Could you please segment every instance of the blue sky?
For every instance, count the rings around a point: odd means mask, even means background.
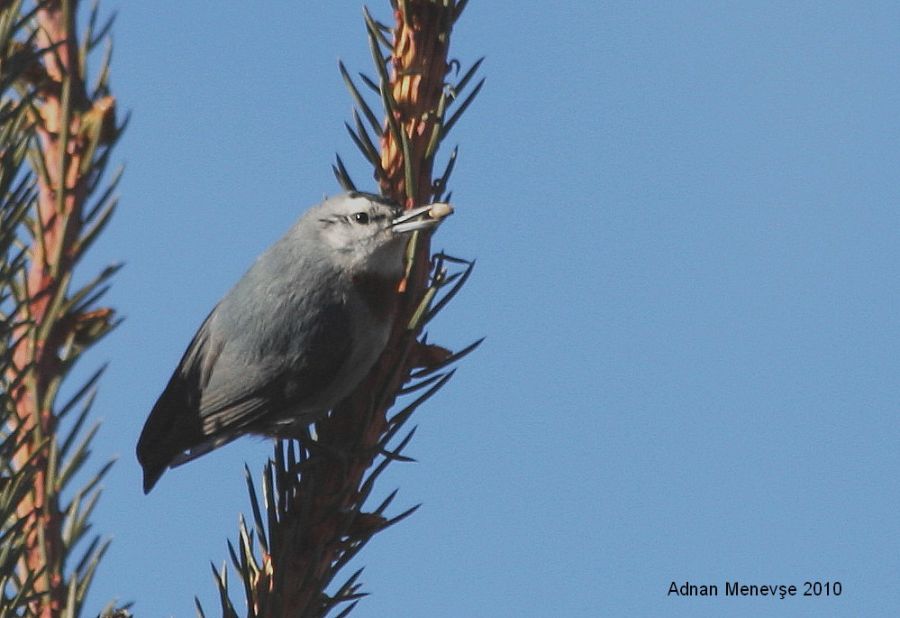
[[[430,329],[431,339],[457,349],[486,334],[484,346],[462,363],[454,380],[418,414],[419,430],[409,452],[419,463],[393,466],[380,485],[381,496],[399,486],[398,510],[422,502],[415,516],[375,539],[358,561],[369,596],[354,616],[887,616],[900,608],[900,505],[897,498],[900,311],[900,148],[900,8],[894,3],[570,2],[566,6],[474,0],[454,33],[451,53],[466,65],[484,54],[487,86],[445,145],[461,145],[453,186],[457,214],[440,229],[434,247],[479,261],[470,283]],[[84,360],[81,373],[110,360],[94,413],[103,420],[92,461],[118,456],[95,518],[95,530],[114,539],[88,601],[96,612],[108,599],[133,600],[138,616],[192,616],[195,593],[214,616],[218,602],[208,563],[222,564],[240,512],[248,512],[242,464],[258,474],[271,447],[247,438],[164,476],[151,495],[143,497],[133,447],[150,408],[202,318],[252,261],[310,205],[338,190],[329,166],[339,151],[362,186],[367,170],[343,129],[352,107],[336,66],[339,57],[354,71],[371,71],[359,3],[219,3],[106,3],[105,10],[118,10],[111,84],[121,107],[134,115],[116,157],[127,164],[118,214],[80,273],[85,278],[108,261],[125,261],[108,299],[128,319]],[[726,580],[759,584],[841,581],[837,598],[725,599]],[[721,596],[710,600],[666,597],[670,581],[719,584]],[[386,20],[386,0],[372,10]]]

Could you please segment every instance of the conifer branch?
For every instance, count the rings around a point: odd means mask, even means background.
[[[106,269],[79,291],[70,288],[75,266],[109,219],[115,207],[114,189],[103,191],[93,207],[87,207],[92,195],[99,188],[111,149],[122,131],[115,118],[115,101],[108,90],[108,57],[104,59],[90,92],[87,87],[87,58],[108,31],[109,23],[97,29],[97,6],[90,12],[90,25],[80,44],[76,28],[77,0],[43,0],[27,13],[21,1],[0,4],[0,44],[12,44],[18,56],[0,64],[0,84],[16,88],[0,95],[0,109],[22,109],[21,138],[5,130],[0,133],[0,153],[28,160],[34,174],[10,193],[3,191],[4,201],[11,196],[19,205],[9,208],[3,203],[3,235],[21,250],[11,260],[8,246],[0,246],[9,268],[0,272],[0,296],[9,326],[3,330],[3,431],[0,440],[11,446],[0,450],[0,477],[8,477],[15,490],[6,505],[14,504],[15,517],[0,522],[17,521],[13,533],[20,535],[13,576],[3,569],[12,563],[0,563],[0,577],[10,576],[31,617],[79,616],[85,596],[108,543],[89,535],[89,519],[100,495],[99,483],[111,464],[104,465],[79,488],[69,488],[73,478],[87,463],[96,428],[81,432],[94,399],[97,373],[62,406],[56,399],[66,375],[84,352],[118,324],[112,309],[98,305],[117,266]],[[60,419],[76,407],[78,411],[72,428],[61,432]]]

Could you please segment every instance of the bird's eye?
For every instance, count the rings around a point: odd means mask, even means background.
[[[357,212],[353,217],[356,222],[364,225],[369,223],[370,218],[368,214],[364,212]]]

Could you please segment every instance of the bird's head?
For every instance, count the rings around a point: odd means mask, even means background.
[[[453,211],[447,204],[429,205],[404,212],[396,203],[377,195],[357,192],[350,192],[325,201],[321,206],[310,213],[317,228],[320,240],[331,252],[340,267],[351,274],[395,278],[402,274],[402,258],[410,235],[413,231],[432,229]]]

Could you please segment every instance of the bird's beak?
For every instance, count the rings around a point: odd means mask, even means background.
[[[435,228],[445,218],[454,212],[449,203],[437,202],[432,204],[404,211],[403,213],[392,221],[392,230],[398,234],[406,233],[418,230],[429,229]]]

